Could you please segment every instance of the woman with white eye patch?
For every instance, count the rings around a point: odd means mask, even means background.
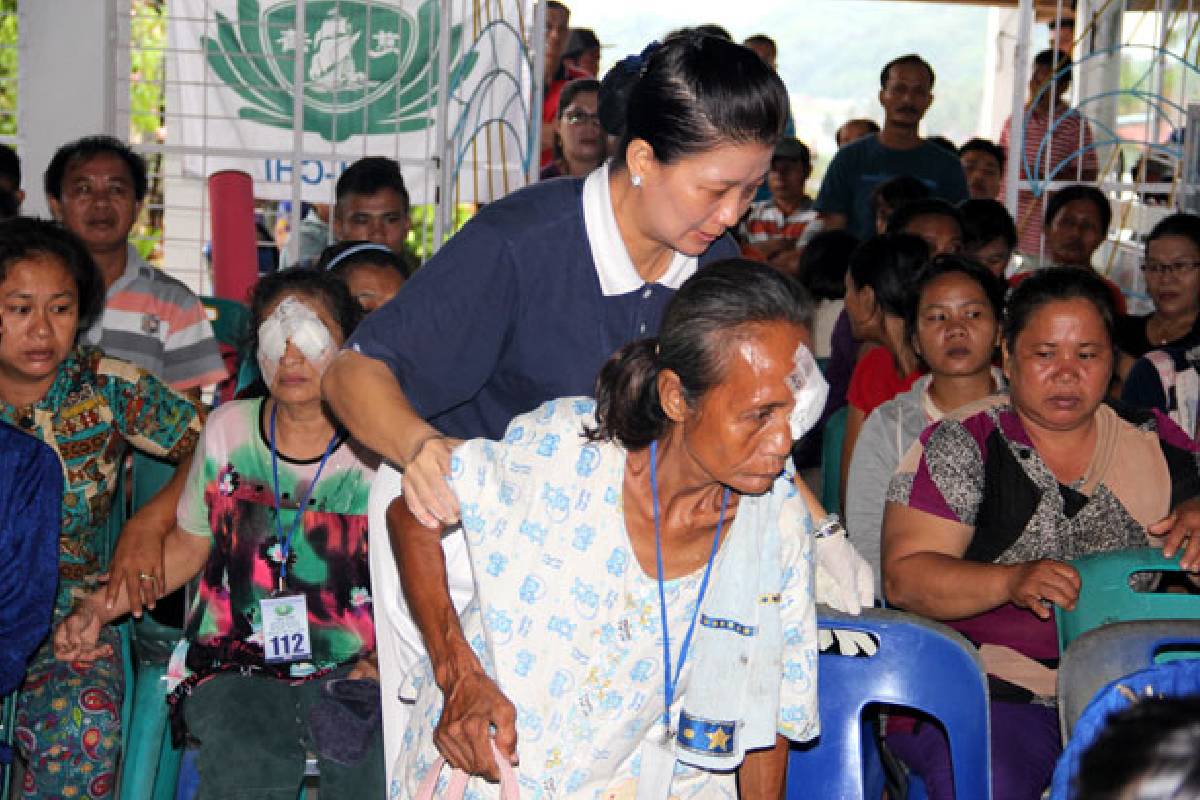
[[[200,797],[294,796],[302,779],[307,751],[315,751],[320,763],[322,796],[353,798],[384,796],[384,780],[374,632],[367,552],[367,500],[375,469],[371,459],[335,422],[320,400],[320,376],[360,314],[343,283],[326,273],[297,269],[266,276],[256,286],[251,305],[258,361],[269,395],[223,404],[208,419],[178,506],[177,525],[164,541],[165,581],[171,590],[199,575],[199,591],[169,673],[178,684],[170,698],[174,728],[199,740]],[[99,626],[129,609],[124,593],[107,609],[99,593],[86,598],[55,632],[54,643],[58,658],[77,661],[95,658]]]

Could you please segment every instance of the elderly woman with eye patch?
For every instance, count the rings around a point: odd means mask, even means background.
[[[307,751],[316,751],[321,774],[321,795],[337,798],[383,797],[384,781],[374,630],[367,552],[367,499],[374,472],[373,457],[347,436],[321,403],[320,378],[336,349],[352,331],[361,313],[342,282],[327,273],[294,268],[261,279],[251,302],[257,355],[268,396],[224,403],[208,418],[179,502],[176,526],[164,542],[165,580],[171,590],[199,575],[199,592],[169,670],[177,685],[169,700],[175,725],[199,741],[200,798],[294,797],[302,781]],[[55,632],[54,647],[59,659],[84,662],[97,657],[105,646],[96,638],[101,625],[129,609],[123,591],[110,609],[99,594],[86,597]]]
[[[978,645],[990,678],[993,797],[1038,799],[1049,781],[1061,745],[1054,696],[1058,653],[1053,607],[1073,608],[1080,590],[1080,577],[1067,561],[1082,555],[1133,546],[1160,545],[1169,557],[1180,551],[1183,568],[1200,572],[1200,475],[1195,444],[1163,414],[1122,408],[1104,403],[1114,366],[1114,309],[1108,285],[1090,269],[1065,267],[1035,273],[1011,293],[1003,334],[1003,362],[1009,390],[961,408],[926,430],[905,456],[890,485],[883,527],[883,578],[888,600],[901,608],[949,623]],[[936,726],[925,724],[887,737],[894,751],[925,779],[932,798],[952,797],[947,746]]]

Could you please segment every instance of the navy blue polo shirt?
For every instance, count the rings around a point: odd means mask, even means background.
[[[512,418],[558,396],[592,395],[596,375],[609,356],[628,341],[656,334],[674,288],[659,283],[643,284],[618,294],[604,294],[585,223],[582,179],[557,179],[529,186],[483,208],[428,261],[391,301],[366,318],[347,345],[388,365],[415,410],[446,436],[499,438]],[[736,246],[727,234],[699,258],[699,265],[738,255]]]

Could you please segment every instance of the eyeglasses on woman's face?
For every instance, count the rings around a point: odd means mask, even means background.
[[[599,115],[582,111],[573,110],[566,113],[564,117],[568,124],[572,126],[593,125],[598,127],[601,124]]]
[[[1183,260],[1171,262],[1148,260],[1143,261],[1142,268],[1143,273],[1157,275],[1180,275],[1193,273],[1200,268],[1200,260]]]

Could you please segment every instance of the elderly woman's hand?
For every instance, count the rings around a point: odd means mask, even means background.
[[[495,782],[500,781],[500,773],[488,739],[494,739],[497,751],[516,765],[516,710],[492,679],[480,671],[462,672],[448,688],[442,714],[434,733],[435,745],[451,766]]]
[[[85,604],[82,604],[58,625],[53,634],[53,646],[56,660],[72,662],[89,662],[112,655],[112,646],[107,644],[98,644],[100,631],[103,623],[99,615]]]
[[[1166,517],[1148,528],[1147,532],[1152,536],[1162,538],[1164,557],[1171,558],[1181,551],[1180,566],[1191,572],[1200,571],[1200,498],[1192,498],[1180,504]]]
[[[458,521],[459,509],[457,499],[447,480],[450,470],[451,453],[463,441],[434,433],[421,441],[404,469],[403,495],[410,510],[421,524],[430,528],[453,524]]]
[[[355,662],[347,677],[352,680],[372,680],[379,683],[379,668],[377,654],[373,652],[361,658]]]
[[[1063,562],[1051,559],[1034,561],[1011,565],[1008,583],[1009,600],[1015,605],[1028,609],[1041,619],[1046,620],[1052,616],[1052,603],[1068,610],[1074,609],[1081,585],[1080,576],[1075,568]]]

